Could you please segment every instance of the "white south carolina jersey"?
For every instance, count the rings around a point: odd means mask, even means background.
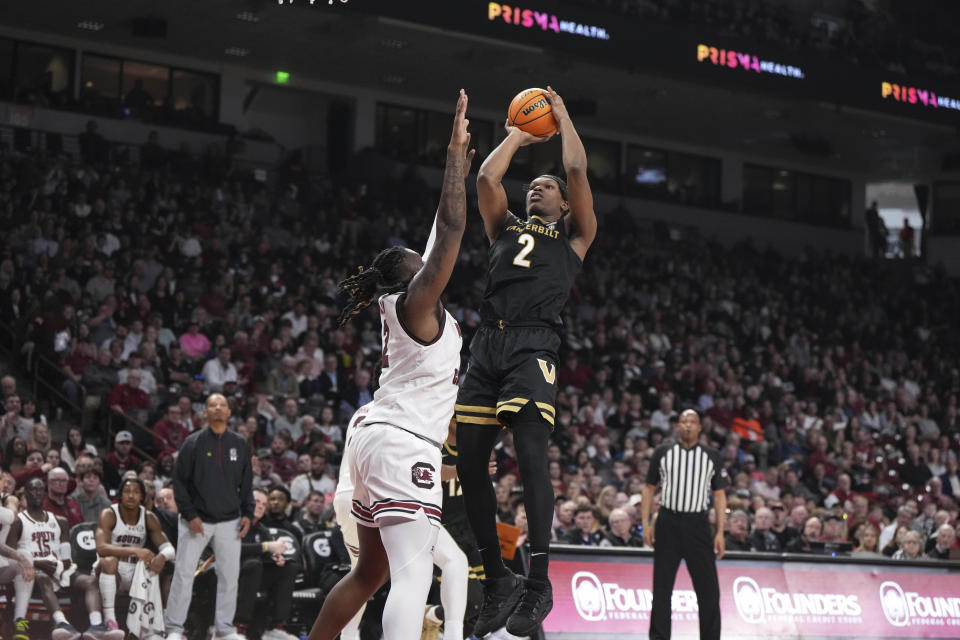
[[[53,557],[60,559],[61,526],[52,513],[44,511],[45,521],[35,521],[25,510],[17,514],[22,524],[22,529],[18,544],[18,551],[34,559],[49,559]]]
[[[144,547],[147,537],[147,532],[145,520],[145,507],[139,506],[139,516],[137,521],[134,525],[130,525],[122,520],[118,504],[113,504],[111,508],[115,516],[115,524],[111,533],[111,544],[124,547],[136,547],[140,548]]]
[[[352,498],[354,486],[351,476],[351,468],[354,464],[350,439],[351,434],[355,432],[355,426],[364,421],[373,403],[367,403],[359,408],[351,418],[344,436],[344,448],[340,465],[337,485],[335,496],[346,496]]]
[[[379,301],[382,329],[382,369],[379,380],[380,386],[375,394],[370,411],[363,422],[367,424],[382,423],[393,425],[428,439],[439,446],[446,438],[450,419],[453,415],[458,388],[462,336],[459,326],[450,313],[443,309],[439,334],[429,343],[418,340],[407,331],[399,317],[397,306],[404,293],[383,295]]]

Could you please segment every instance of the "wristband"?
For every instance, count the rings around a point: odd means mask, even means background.
[[[175,550],[173,546],[170,542],[165,542],[160,546],[159,550],[159,555],[163,556],[168,562],[173,562],[175,559]]]
[[[267,542],[263,542],[262,545],[262,552],[264,552],[265,553],[269,551],[269,543]]]

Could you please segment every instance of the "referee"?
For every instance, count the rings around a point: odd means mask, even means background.
[[[660,445],[654,452],[643,491],[641,507],[644,542],[654,550],[653,599],[649,638],[653,640],[668,640],[671,636],[671,600],[676,575],[681,559],[685,559],[698,601],[701,640],[719,640],[721,627],[719,587],[715,559],[723,556],[725,550],[724,533],[726,498],[724,490],[730,482],[717,451],[699,444],[701,425],[699,415],[689,408],[680,415],[678,429],[680,443]],[[657,485],[661,483],[661,503],[656,522],[656,533],[650,524],[651,506]],[[708,514],[708,497],[712,489],[716,514],[717,532],[712,542]]]

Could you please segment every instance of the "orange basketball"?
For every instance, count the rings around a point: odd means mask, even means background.
[[[552,107],[546,97],[546,92],[539,88],[529,88],[516,95],[511,102],[508,109],[508,120],[511,125],[535,136],[548,136],[556,132],[557,128],[556,122],[552,112]]]

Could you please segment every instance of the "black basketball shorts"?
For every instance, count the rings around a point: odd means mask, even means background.
[[[553,427],[555,420],[556,410],[558,355],[560,338],[554,329],[546,327],[508,327],[501,329],[495,326],[484,325],[479,329],[470,346],[471,355],[468,366],[460,387],[455,408],[457,423],[509,426],[513,415],[529,403],[534,403],[543,419]]]

